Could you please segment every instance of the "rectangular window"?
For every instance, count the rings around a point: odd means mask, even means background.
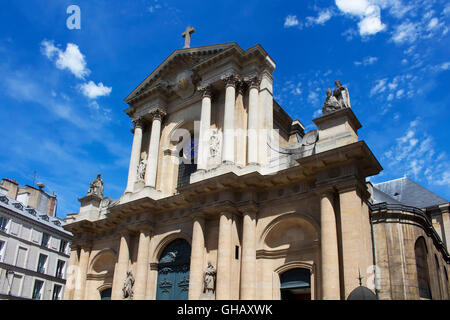
[[[45,273],[47,258],[47,256],[42,254],[40,254],[39,257],[37,269],[37,272],[41,273]]]
[[[61,300],[61,298],[62,286],[58,285],[54,285],[53,293],[52,298],[52,300]]]
[[[238,260],[239,260],[239,246],[235,246],[235,259]]]
[[[61,253],[65,253],[66,251],[67,245],[67,241],[61,239],[60,244],[59,252]]]
[[[32,299],[37,300],[41,300],[42,294],[42,290],[44,282],[40,280],[36,280],[34,286],[33,290]]]
[[[55,277],[62,279],[63,277],[63,273],[65,262],[61,260],[58,260],[57,265]]]
[[[0,231],[7,232],[8,219],[4,217],[1,217],[0,215]]]
[[[16,262],[16,266],[23,268],[26,268],[26,260],[28,249],[24,247],[20,247],[20,245],[17,252]]]
[[[48,247],[50,237],[51,236],[45,233],[43,233],[42,237],[41,246]]]
[[[3,253],[5,245],[5,242],[1,241],[0,242],[0,262],[3,262],[4,257]]]

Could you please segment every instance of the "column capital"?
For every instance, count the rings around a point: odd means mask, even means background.
[[[208,84],[201,86],[196,89],[202,94],[202,98],[209,98],[211,99],[213,94],[212,91],[212,85]]]
[[[330,186],[326,186],[328,187],[323,187],[315,191],[316,194],[321,197],[326,196],[334,196],[337,192],[337,191],[334,187]]]
[[[139,128],[137,127],[142,128],[143,128],[143,127],[145,123],[145,121],[143,117],[137,117],[139,118],[132,119],[133,125],[134,125],[134,129]]]
[[[242,215],[249,215],[253,218],[255,218],[257,213],[259,211],[257,206],[255,205],[245,205],[247,206],[242,206],[238,208],[238,211],[242,213]]]
[[[222,79],[225,83],[226,87],[236,87],[240,81],[240,77],[238,75],[234,74],[230,74],[223,76]]]
[[[246,79],[246,81],[249,87],[249,89],[258,89],[259,91],[261,80],[258,76],[253,76],[253,77]]]
[[[155,120],[163,121],[161,120],[166,116],[166,112],[163,110],[159,108],[156,109],[150,112],[151,118],[152,116],[152,121]]]

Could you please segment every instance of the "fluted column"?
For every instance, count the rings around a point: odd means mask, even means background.
[[[241,283],[241,290],[240,294],[241,300],[254,300],[256,297],[256,230],[256,209],[252,208],[243,210],[243,226],[242,249]]]
[[[205,267],[204,264],[204,257],[205,245],[204,234],[205,222],[203,217],[199,216],[195,216],[193,223],[192,243],[191,256],[190,270],[189,289],[189,300],[197,300],[199,299],[203,289],[203,272]]]
[[[322,300],[340,300],[339,268],[338,246],[337,235],[337,228],[335,211],[333,205],[334,199],[332,191],[328,191],[321,194],[321,251],[322,277]]]
[[[235,112],[236,90],[236,76],[230,76],[225,79],[226,83],[225,103],[224,118],[224,134],[223,143],[222,162],[233,163],[235,162],[235,152],[234,148],[235,140],[235,130],[234,126]]]
[[[80,254],[79,267],[77,281],[74,292],[74,300],[84,300],[85,298],[86,284],[86,279],[88,268],[89,261],[91,250],[90,246],[84,245],[81,247]]]
[[[259,86],[259,82],[256,77],[251,80],[249,91],[249,100],[248,123],[248,159],[248,164],[258,164],[258,108]]]
[[[128,232],[122,232],[120,236],[120,244],[118,256],[118,260],[115,268],[114,275],[111,300],[121,300],[123,296],[122,291],[123,285],[126,278],[126,273],[128,270],[130,253],[129,255],[129,244],[130,238]]]
[[[197,165],[198,170],[207,170],[208,150],[208,143],[209,133],[211,122],[211,89],[208,85],[208,87],[203,88],[203,93],[200,124],[198,152]]]
[[[139,238],[139,244],[137,258],[136,276],[134,296],[134,300],[144,300],[146,292],[149,266],[149,250],[151,234],[151,230],[147,228],[140,229]]]
[[[222,212],[220,215],[218,241],[217,264],[216,298],[218,300],[225,300],[230,299],[231,281],[231,256],[232,246],[231,239],[232,224],[231,213],[227,212]]]
[[[161,130],[161,123],[163,118],[166,114],[161,110],[158,109],[152,112],[152,118],[153,116],[152,125],[150,142],[149,144],[148,161],[145,179],[145,185],[154,188],[156,187],[157,168],[158,166],[159,150]]]
[[[66,282],[64,296],[64,300],[73,300],[74,298],[74,292],[77,281],[78,274],[79,268],[79,264],[78,249],[75,245],[71,249],[69,261],[69,265],[66,273],[67,277]]]
[[[134,134],[131,154],[129,167],[128,180],[127,185],[126,192],[133,192],[134,186],[135,181],[136,183],[137,177],[137,171],[139,164],[141,151],[142,137],[143,120],[141,118],[133,120],[134,126]]]

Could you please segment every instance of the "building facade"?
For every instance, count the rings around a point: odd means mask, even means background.
[[[66,288],[65,299],[259,299],[347,299],[351,298],[410,299],[428,298],[419,294],[423,270],[423,256],[429,261],[427,273],[432,266],[431,255],[439,264],[441,295],[437,294],[438,281],[427,281],[434,298],[444,298],[443,270],[449,266],[450,258],[439,236],[431,231],[425,216],[417,217],[414,227],[397,217],[388,223],[385,215],[392,211],[375,201],[373,187],[366,180],[383,169],[364,141],[359,141],[358,132],[361,126],[351,107],[348,90],[337,80],[335,90],[328,90],[322,116],[313,120],[318,128],[306,132],[300,121],[291,118],[273,98],[273,74],[276,64],[259,44],[244,51],[236,42],[192,48],[187,44],[184,49],[176,50],[126,98],[129,108],[125,111],[134,122],[133,140],[127,184],[122,196],[115,200],[103,197],[103,184],[99,175],[92,183],[88,195],[80,199],[80,213],[68,216],[66,229],[75,235],[69,262],[76,270]],[[417,254],[422,260],[417,273],[414,245],[418,240],[422,247]],[[406,206],[397,209],[395,216],[411,214]],[[401,267],[406,277],[395,278]],[[390,236],[402,230],[403,239]],[[402,258],[396,255],[401,246]]]
[[[16,198],[10,198],[11,193],[0,195],[0,299],[13,299],[60,300],[64,299],[64,294],[72,234],[63,229],[64,221],[54,216],[54,210],[50,216],[47,209],[43,212],[22,203],[16,193]],[[18,185],[14,180],[4,180],[2,184],[4,190],[12,190],[6,186],[10,184]],[[49,207],[54,206],[50,203]]]

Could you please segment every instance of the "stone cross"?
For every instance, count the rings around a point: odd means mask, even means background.
[[[188,26],[186,29],[186,31],[182,33],[182,37],[185,38],[185,43],[184,48],[190,48],[191,34],[193,34],[195,32],[195,28]]]

